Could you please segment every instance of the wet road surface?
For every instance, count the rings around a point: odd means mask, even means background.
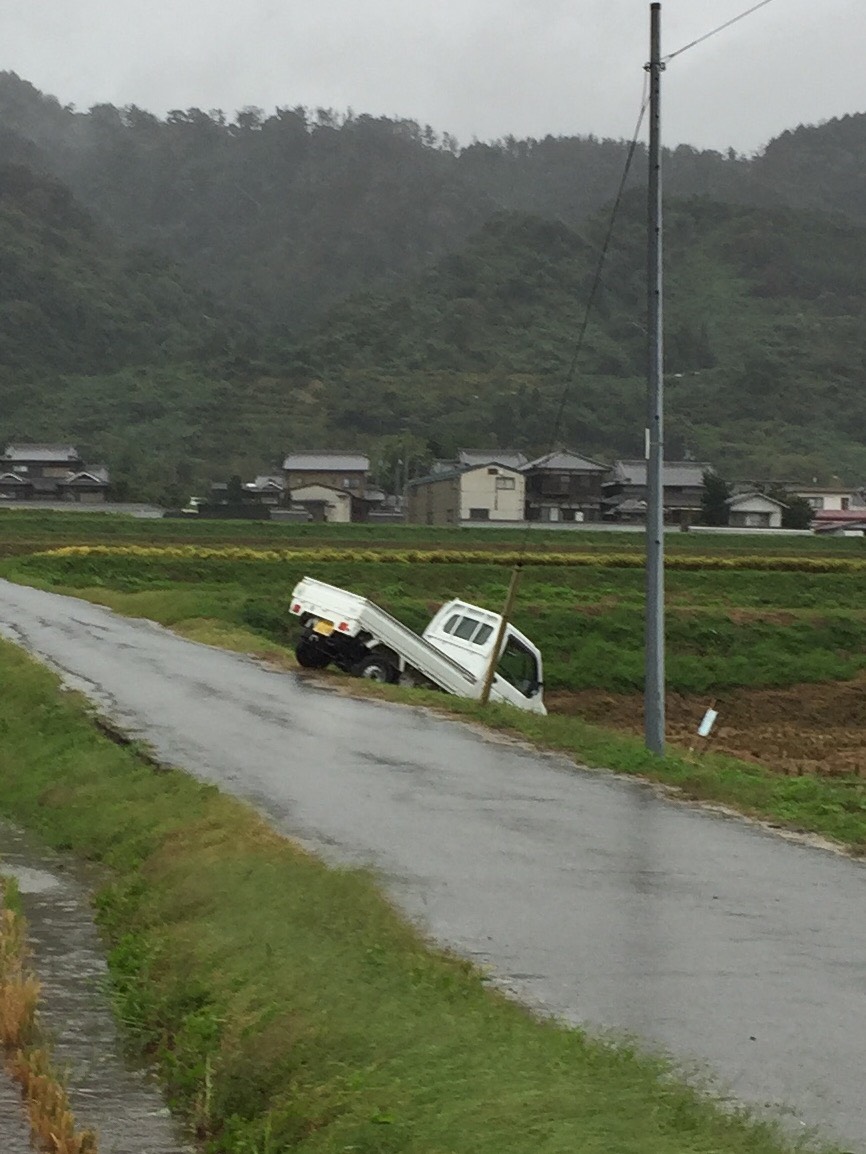
[[[48,660],[130,732],[149,741],[160,756],[257,804],[280,829],[332,861],[372,864],[397,902],[437,939],[496,972],[504,985],[527,1000],[574,1022],[637,1036],[672,1052],[691,1075],[712,1078],[716,1093],[778,1113],[796,1133],[811,1127],[866,1152],[866,1100],[863,1072],[866,1050],[866,867],[828,852],[789,842],[744,822],[664,801],[642,783],[577,769],[564,759],[532,753],[412,709],[344,698],[237,656],[187,642],[148,622],[128,620],[86,603],[0,582],[2,630]]]

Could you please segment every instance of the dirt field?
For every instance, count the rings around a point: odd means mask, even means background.
[[[852,681],[821,684],[805,684],[783,689],[748,690],[744,689],[727,690],[716,697],[667,695],[667,738],[677,746],[699,748],[706,744],[695,734],[704,712],[712,703],[720,714],[707,748],[760,763],[787,775],[819,774],[826,776],[853,774],[866,776],[866,675]],[[548,692],[544,698],[550,710],[574,714],[599,724],[637,733],[643,731],[643,701],[639,695],[618,695],[595,690],[575,692]]]

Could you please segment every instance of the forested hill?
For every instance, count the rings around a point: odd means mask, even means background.
[[[465,149],[410,122],[284,110],[268,117],[251,109],[233,119],[193,110],[159,119],[139,109],[102,107],[78,114],[9,73],[0,75],[0,143],[7,163],[0,171],[0,438],[73,440],[141,495],[182,498],[208,480],[270,468],[288,447],[329,443],[426,457],[472,443],[547,449],[598,251],[626,148],[619,142],[572,139],[475,144]],[[678,148],[668,157],[667,286],[668,456],[692,453],[737,476],[866,478],[866,203],[866,116],[784,134],[754,160]],[[636,188],[627,195],[558,438],[596,456],[632,455],[642,450],[645,283],[644,197]]]
[[[866,476],[866,314],[866,228],[790,209],[765,210],[695,199],[669,203],[666,217],[667,277],[668,456],[693,453],[739,476]],[[562,224],[516,214],[503,214],[487,224],[460,253],[445,258],[407,290],[364,294],[334,309],[298,356],[297,371],[327,383],[321,400],[338,428],[372,436],[399,428],[453,450],[458,441],[542,449],[550,442],[606,222],[605,213],[577,232]],[[645,338],[645,224],[642,198],[634,197],[621,215],[558,438],[602,457],[641,454],[643,441]]]
[[[65,186],[24,166],[0,165],[0,372],[22,383],[50,373],[95,373],[125,365],[163,362],[224,349],[228,327],[219,317],[218,308],[176,265],[153,253],[123,248],[78,204]]]
[[[144,482],[152,496],[160,493],[179,462],[205,464],[212,411],[230,412],[231,381],[213,377],[216,365],[224,378],[242,350],[247,355],[254,344],[235,320],[164,256],[121,247],[57,181],[23,166],[0,165],[0,440],[74,440],[88,459],[107,460],[115,474]],[[210,455],[214,461],[224,449],[222,441]]]
[[[589,218],[580,230],[529,214],[500,213],[427,272],[390,289],[360,293],[334,307],[317,328],[289,347],[261,346],[233,321],[217,315],[166,260],[117,250],[61,186],[19,168],[0,169],[0,304],[4,317],[0,355],[0,438],[71,439],[92,456],[107,461],[133,494],[180,500],[209,480],[272,467],[288,447],[315,444],[364,445],[376,456],[410,453],[415,464],[466,444],[515,445],[539,453],[549,446],[608,214]],[[669,202],[667,216],[668,455],[691,453],[738,477],[866,477],[866,315],[866,228],[799,210],[732,206],[697,198]],[[641,452],[644,403],[645,224],[643,198],[633,193],[623,207],[557,439],[606,459]]]
[[[296,333],[333,303],[355,291],[416,272],[459,246],[498,210],[528,211],[576,226],[613,198],[625,160],[625,142],[574,137],[475,143],[461,149],[453,139],[410,121],[285,108],[270,115],[249,108],[230,118],[220,112],[174,111],[163,120],[139,108],[101,105],[81,114],[11,73],[0,73],[0,132],[6,155],[56,175],[126,242],[151,247],[185,263],[207,287],[248,310],[248,315]],[[754,159],[679,146],[666,156],[666,187],[673,196],[704,195],[731,202],[766,206],[788,205],[842,213],[866,223],[866,115],[857,115],[783,134]],[[636,187],[645,180],[645,154],[639,153],[631,176]]]

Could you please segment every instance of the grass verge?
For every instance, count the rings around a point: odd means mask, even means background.
[[[55,677],[6,643],[0,645],[4,693],[0,699],[0,808],[57,847],[106,864],[113,879],[99,895],[100,921],[111,945],[111,965],[118,1009],[139,1049],[158,1064],[172,1105],[186,1116],[204,1148],[217,1154],[269,1154],[294,1149],[325,1154],[464,1154],[601,1154],[614,1150],[627,1154],[777,1154],[786,1146],[773,1127],[719,1109],[677,1080],[665,1063],[535,1018],[486,987],[483,976],[461,961],[432,950],[397,916],[365,872],[329,869],[277,835],[249,808],[178,771],[155,772],[131,751],[102,738],[76,697],[59,693]]]

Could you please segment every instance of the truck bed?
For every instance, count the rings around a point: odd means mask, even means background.
[[[473,698],[481,696],[482,681],[368,599],[312,578],[305,577],[296,587],[292,599],[292,611],[297,612],[294,605],[300,605],[302,614],[309,614],[333,623],[337,631],[353,636],[367,632],[390,648],[410,666],[443,690],[458,696]],[[491,696],[496,699],[495,683]]]

